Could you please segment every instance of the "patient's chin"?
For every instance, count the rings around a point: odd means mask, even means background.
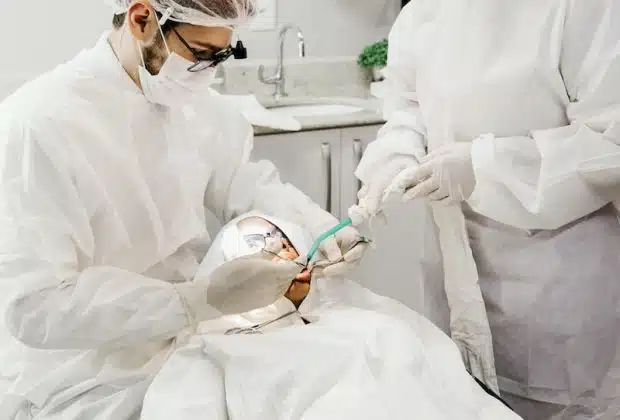
[[[285,297],[291,301],[294,305],[299,306],[307,296],[309,294],[311,286],[309,282],[298,281],[294,281],[291,285],[286,294]]]

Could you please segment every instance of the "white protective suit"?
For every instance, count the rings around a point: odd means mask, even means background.
[[[426,152],[452,142],[471,142],[476,187],[465,206],[431,206],[442,250],[446,290],[451,310],[451,332],[473,372],[492,386],[494,378],[493,346],[499,386],[507,398],[525,418],[620,419],[620,230],[612,203],[620,198],[620,0],[528,0],[520,1],[474,0],[468,1],[413,0],[402,12],[391,33],[388,65],[385,71],[388,94],[385,103],[386,124],[375,143],[370,145],[356,173],[365,185],[416,164]]]
[[[313,278],[311,291],[295,314],[265,327],[262,335],[224,335],[229,328],[244,328],[271,320],[295,310],[294,305],[285,297],[267,307],[245,313],[201,322],[195,335],[173,352],[151,384],[144,401],[142,420],[198,419],[221,420],[373,420],[385,418],[391,420],[510,420],[519,418],[498,400],[484,392],[467,373],[455,344],[440,330],[420,315],[394,300],[378,296],[355,283],[341,278]],[[281,229],[299,253],[306,253],[312,243],[301,227],[260,214],[254,213],[233,221],[218,235],[196,274],[195,282],[208,278],[214,270],[242,255],[236,222],[250,216],[263,217]]]
[[[252,129],[242,116],[223,105],[219,98],[211,98],[175,111],[150,104],[124,71],[104,36],[93,49],[82,52],[77,58],[22,88],[0,105],[0,239],[1,313],[6,315],[0,329],[0,419],[60,419],[119,420],[137,418],[146,388],[166,357],[172,340],[191,323],[185,302],[192,299],[200,301],[203,291],[188,287],[211,241],[209,232],[214,233],[224,223],[254,207],[305,225],[303,213],[314,205],[294,187],[280,183],[277,172],[269,162],[249,163],[253,138]]]

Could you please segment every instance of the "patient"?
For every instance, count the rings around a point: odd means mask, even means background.
[[[423,317],[396,301],[379,296],[346,279],[323,278],[318,271],[309,272],[300,263],[300,271],[283,297],[269,306],[243,314],[223,317],[201,323],[196,334],[186,342],[179,342],[147,392],[141,419],[149,420],[165,419],[254,420],[341,420],[408,419],[510,420],[520,418],[481,389],[466,371],[457,348],[447,336]],[[273,254],[274,263],[306,255],[311,243],[300,227],[259,214],[251,214],[236,219],[222,229],[203,261],[197,277],[208,278],[208,274],[225,262],[264,250]],[[260,329],[260,334],[229,334],[235,331],[284,317]]]
[[[300,253],[298,252],[284,232],[279,228],[264,218],[256,216],[252,216],[241,220],[236,224],[239,234],[237,237],[239,242],[238,246],[246,248],[247,252],[245,254],[253,253],[265,248],[269,240],[276,242],[276,249],[280,248],[280,250],[274,254],[274,262],[278,262],[279,259],[290,260],[295,260],[300,257]],[[310,291],[311,283],[311,274],[309,270],[304,270],[292,283],[285,296],[288,299],[298,308],[306,297]]]

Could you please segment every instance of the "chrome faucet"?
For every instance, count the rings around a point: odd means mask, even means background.
[[[295,30],[297,36],[299,55],[299,57],[305,57],[305,40],[302,31],[296,26],[292,24],[288,24],[281,28],[279,35],[279,51],[277,61],[277,66],[275,75],[268,77],[265,76],[265,68],[261,65],[258,70],[259,79],[262,83],[275,85],[274,98],[277,100],[288,95],[287,94],[285,88],[286,78],[285,80],[284,63],[284,44],[287,33],[291,30]]]

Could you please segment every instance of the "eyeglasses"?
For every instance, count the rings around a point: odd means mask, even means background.
[[[274,239],[277,241],[282,241],[283,239],[287,239],[283,233],[277,229],[274,229],[273,231],[266,233],[247,234],[243,236],[244,242],[251,248],[258,248],[262,249],[266,247],[267,239]]]
[[[271,232],[263,233],[249,234],[243,235],[243,240],[249,248],[259,250],[271,255],[276,258],[293,262],[303,268],[307,266],[297,261],[287,259],[267,249],[267,239],[273,239],[280,242],[285,241],[291,244],[291,242],[285,234],[277,228],[274,228]]]
[[[186,69],[190,72],[199,72],[216,66],[230,58],[233,54],[233,50],[232,46],[213,52],[209,51],[200,51],[190,46],[188,42],[181,36],[175,28],[172,28],[172,30],[183,44],[192,54],[195,58],[196,62]]]

